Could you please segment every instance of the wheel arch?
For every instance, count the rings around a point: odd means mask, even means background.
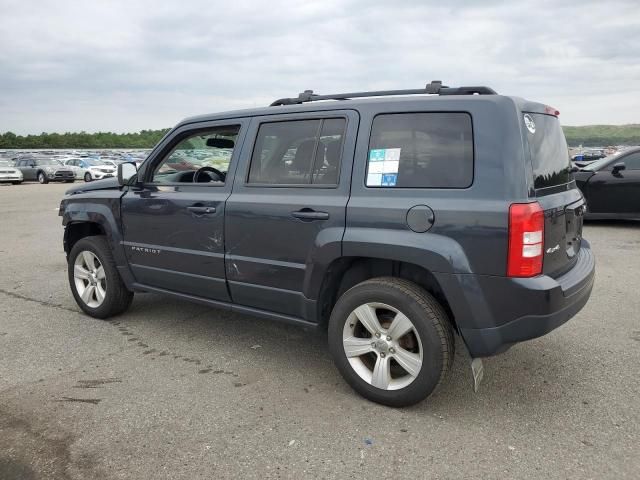
[[[92,221],[77,221],[66,224],[63,243],[65,252],[68,255],[76,243],[84,237],[98,235],[106,236],[106,232],[104,226],[100,223]]]
[[[425,267],[410,262],[371,257],[342,257],[333,261],[327,268],[319,291],[317,303],[317,317],[320,327],[326,328],[333,307],[342,294],[352,287],[368,279],[386,276],[401,278],[412,282],[423,288],[437,299],[443,307],[454,329],[458,331],[456,320],[444,290],[434,274]]]

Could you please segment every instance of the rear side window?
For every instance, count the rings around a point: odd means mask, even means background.
[[[337,185],[339,168],[346,121],[342,118],[331,118],[264,123],[260,126],[253,151],[249,175],[249,183],[277,185]]]
[[[535,113],[525,113],[523,117],[526,128],[533,173],[535,190],[567,184],[571,181],[571,169],[569,152],[559,120],[555,116]]]
[[[473,178],[473,138],[471,116],[466,113],[431,112],[433,113],[384,114],[376,116],[373,122],[370,141],[366,180],[366,187],[427,188],[465,188],[471,185]]]

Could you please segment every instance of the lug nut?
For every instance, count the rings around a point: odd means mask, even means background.
[[[371,347],[375,348],[375,344],[376,346],[375,342],[372,342],[371,345]]]
[[[387,336],[386,339],[387,341],[391,341],[392,340],[391,336]]]
[[[395,349],[394,348],[390,348],[389,351],[391,354],[395,353]]]
[[[380,355],[383,359],[385,357],[385,353],[383,352],[381,352]]]
[[[379,337],[380,339],[381,335],[380,333],[376,333],[375,335],[378,339]]]

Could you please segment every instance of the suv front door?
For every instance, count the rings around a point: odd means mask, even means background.
[[[144,286],[225,302],[230,300],[226,285],[224,265],[224,225],[225,203],[231,192],[233,173],[248,121],[235,120],[224,122],[209,122],[181,127],[163,142],[141,168],[139,175],[142,182],[141,187],[132,187],[122,198],[122,217],[124,245],[129,264],[137,283]]]
[[[358,115],[356,111],[345,110],[257,117],[252,120],[235,181],[233,192],[227,203],[225,224],[226,262],[227,279],[233,302],[248,309],[255,309],[300,319],[314,319],[314,294],[320,288],[314,282],[318,277],[313,271],[322,271],[330,261],[341,255],[341,243],[345,225],[345,212],[348,199],[353,155],[358,126]]]

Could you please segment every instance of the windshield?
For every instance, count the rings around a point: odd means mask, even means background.
[[[619,152],[597,160],[581,168],[582,170],[593,171],[599,170],[599,169],[607,164],[613,160],[621,156],[623,152]]]
[[[61,164],[60,162],[54,159],[37,159],[35,162],[37,165],[44,166],[50,165],[53,166],[60,166]]]
[[[104,165],[104,162],[93,159],[90,159],[88,158],[83,160],[88,166],[97,166]]]

